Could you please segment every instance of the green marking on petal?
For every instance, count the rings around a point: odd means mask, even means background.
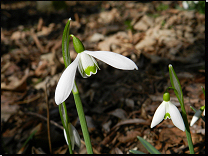
[[[95,66],[88,66],[85,70],[84,68],[85,73],[89,76],[91,75],[91,71],[94,75],[97,71],[97,67]]]
[[[171,119],[170,114],[168,113],[166,113],[164,117],[164,119],[168,119],[167,118]]]

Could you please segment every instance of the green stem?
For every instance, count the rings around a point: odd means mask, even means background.
[[[77,110],[81,126],[83,134],[83,135],[85,142],[88,155],[89,154],[93,154],[92,146],[91,143],[89,134],[86,120],[82,104],[79,94],[76,84],[76,82],[74,82],[73,94]]]
[[[184,103],[183,103],[180,101],[179,101],[181,105],[182,116],[183,118],[186,129],[185,128],[188,143],[190,152],[190,154],[194,154],[194,149],[192,140],[190,131],[189,126],[189,125],[186,112],[185,110]]]
[[[64,101],[63,103],[59,105],[59,111],[62,123],[66,132],[68,143],[69,153],[72,154],[73,154],[71,143],[70,136],[69,137],[70,132],[69,134],[69,129],[68,125],[69,121],[67,113],[67,111],[66,106]]]
[[[174,89],[174,92],[177,97],[179,102],[181,106],[182,116],[185,126],[186,135],[189,147],[190,153],[190,154],[194,154],[194,150],[192,140],[190,131],[189,126],[189,125],[186,112],[184,105],[183,94],[181,86],[178,78],[172,66],[173,65],[169,65],[169,71],[170,79],[172,87],[172,88],[169,89]]]

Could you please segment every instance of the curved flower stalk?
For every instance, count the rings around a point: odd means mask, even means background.
[[[181,115],[178,109],[175,105],[170,102],[170,97],[169,93],[164,93],[163,98],[164,101],[163,101],[157,109],[153,117],[151,125],[151,128],[155,127],[156,125],[160,123],[163,119],[168,119],[166,118],[172,119],[173,124],[180,129],[180,130],[185,131],[185,126]]]
[[[76,144],[80,149],[81,144],[80,137],[77,131],[74,126],[70,123],[68,123],[68,126],[70,134],[70,140],[71,138],[70,142],[71,141],[72,150],[74,150],[74,145]],[[67,143],[68,145],[68,142],[66,132],[64,128],[64,136]]]
[[[107,51],[91,51],[85,50],[83,45],[80,40],[73,35],[70,36],[73,38],[73,42],[75,50],[78,54],[74,61],[67,67],[60,78],[55,91],[55,101],[57,105],[61,104],[63,102],[67,99],[71,92],[73,88],[77,66],[79,71],[83,78],[85,78],[89,77],[93,74],[97,74],[97,69],[99,69],[98,65],[96,61],[93,57],[97,58],[98,59],[115,68],[125,70],[134,70],[134,69],[138,70],[138,68],[134,62],[128,58],[122,55],[115,53]]]
[[[196,111],[191,121],[190,126],[194,126],[192,125],[200,118],[202,113],[203,113],[204,117],[205,115],[205,106],[203,106],[198,110]]]

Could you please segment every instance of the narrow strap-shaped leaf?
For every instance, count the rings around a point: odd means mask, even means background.
[[[170,79],[172,87],[174,87],[177,91],[177,92],[174,90],[175,93],[178,98],[179,101],[183,103],[183,94],[181,86],[178,78],[172,66],[173,65],[169,65],[169,71]]]
[[[204,96],[205,96],[205,91],[203,87],[201,86]]]
[[[62,38],[62,53],[64,61],[65,67],[69,67],[68,66],[70,63],[71,62],[69,50],[69,42],[70,38],[69,34],[70,28],[70,24],[71,18],[69,18],[69,19],[64,29],[64,30]]]
[[[130,150],[128,151],[134,154],[147,154],[140,151],[134,150]]]
[[[71,143],[70,137],[69,126],[68,125],[69,121],[66,108],[65,102],[63,102],[63,103],[59,105],[59,112],[63,126],[66,132],[68,143],[68,145],[70,153],[71,155],[73,153]]]
[[[151,154],[161,154],[158,150],[144,139],[142,137],[138,136],[137,137],[139,140],[143,145],[150,153]]]

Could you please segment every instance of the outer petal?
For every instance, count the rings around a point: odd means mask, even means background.
[[[170,115],[171,118],[174,125],[183,131],[185,131],[185,127],[183,119],[177,107],[169,101],[167,106],[168,108],[167,110]]]
[[[166,107],[166,103],[164,100],[160,105],[155,112],[154,116],[153,117],[152,122],[150,127],[152,128],[161,122],[164,118],[164,116],[166,112],[165,113],[166,108],[164,107]]]
[[[193,125],[200,117],[202,113],[203,112],[199,109],[200,110],[197,110],[193,117],[191,121],[190,126],[194,126]]]
[[[76,58],[65,70],[61,76],[58,83],[56,87],[55,94],[55,101],[57,105],[61,104],[63,102],[67,99],[70,94],[73,87],[74,80],[77,67],[78,66],[79,54],[78,54]]]
[[[137,69],[138,71],[138,68],[134,62],[130,59],[124,56],[113,52],[105,51],[89,51],[85,50],[84,52],[104,62],[109,65],[114,67],[115,68],[126,70],[132,70]]]
[[[76,146],[77,145],[80,149],[81,143],[80,139],[81,141],[79,134],[73,125],[71,123],[71,127],[73,134]]]

